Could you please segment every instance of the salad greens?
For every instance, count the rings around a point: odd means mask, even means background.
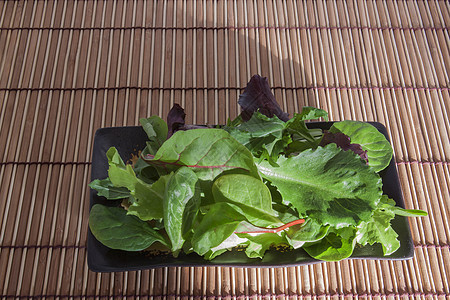
[[[134,164],[125,164],[114,146],[106,152],[109,166],[107,178],[93,180],[89,185],[100,196],[113,201],[111,206],[96,204],[91,208],[89,226],[94,236],[107,247],[128,251],[140,251],[148,249],[155,243],[177,256],[181,253],[196,253],[209,260],[235,247],[242,247],[249,258],[262,258],[268,249],[279,246],[295,249],[302,248],[313,258],[328,261],[336,261],[349,257],[357,246],[381,244],[385,256],[391,254],[401,247],[390,221],[397,215],[412,217],[427,216],[426,212],[395,207],[395,201],[383,194],[380,174],[391,162],[393,151],[383,134],[370,124],[356,121],[335,122],[329,131],[308,128],[306,121],[322,118],[328,120],[328,114],[322,109],[307,107],[290,119],[278,106],[265,78],[254,75],[238,101],[243,109],[242,114],[222,127],[212,128],[184,125],[185,113],[179,105],[175,105],[168,115],[167,122],[156,116],[139,120],[148,137],[147,144]],[[118,199],[122,200],[121,207],[114,206]]]

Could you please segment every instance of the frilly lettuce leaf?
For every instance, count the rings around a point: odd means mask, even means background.
[[[328,113],[324,110],[317,108],[308,106],[304,106],[302,109],[302,111],[299,115],[299,118],[304,121],[307,120],[313,120],[317,119],[322,118],[326,121],[328,121]]]
[[[151,185],[139,180],[136,181],[135,188],[133,193],[135,200],[128,208],[128,214],[137,216],[142,220],[147,221],[155,219],[160,219],[164,217],[163,210],[163,206],[164,196],[166,188],[167,183],[173,174],[162,176],[155,182]]]
[[[263,177],[268,180],[278,189],[282,196],[285,204],[292,204],[297,210],[300,216],[308,216],[316,220],[323,225],[329,225],[339,228],[359,224],[360,221],[369,219],[381,196],[381,178],[367,166],[363,164],[359,158],[351,152],[343,151],[332,144],[322,147],[313,150],[307,150],[294,157],[278,159],[279,167],[274,167],[265,161],[258,164],[258,168]]]
[[[391,221],[396,215],[412,217],[423,216],[427,216],[427,213],[421,210],[408,210],[394,205],[396,205],[395,201],[389,198],[385,195],[383,195],[370,220],[363,222],[357,227],[358,229],[356,236],[357,242],[362,245],[380,243],[383,249],[384,255],[389,255],[395,252],[400,246],[398,239],[397,240],[398,235],[391,226]]]

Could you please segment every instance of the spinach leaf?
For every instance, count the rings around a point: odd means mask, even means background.
[[[250,176],[241,174],[231,174],[221,176],[213,183],[212,191],[215,202],[226,202],[234,204],[242,209],[239,211],[253,224],[259,226],[269,226],[282,224],[280,220],[276,218],[276,214],[272,207],[271,193],[265,184],[260,180]]]
[[[93,234],[101,243],[110,248],[128,251],[140,251],[146,249],[154,243],[159,242],[166,246],[169,246],[169,242],[159,233],[151,228],[146,222],[140,220],[134,216],[127,215],[126,211],[124,209],[117,207],[109,207],[97,204],[91,208],[89,219],[89,226]]]
[[[182,248],[184,241],[183,232],[190,228],[197,212],[200,202],[200,193],[197,182],[198,182],[198,178],[196,175],[190,168],[182,167],[174,173],[172,177],[168,181],[165,192],[163,205],[164,209],[164,223],[166,231],[171,241],[172,247],[172,252],[176,255]]]
[[[389,142],[382,133],[379,132],[375,127],[370,124],[358,121],[344,120],[346,121],[337,122],[330,128],[330,132],[335,133],[340,132],[350,137],[351,143],[361,145],[363,150],[367,151],[368,163],[374,170],[375,172],[379,172],[388,166],[393,156],[393,150]]]
[[[259,178],[258,172],[253,160],[253,156],[248,149],[237,141],[228,133],[221,129],[195,129],[187,131],[178,131],[169,139],[163,144],[154,157],[149,157],[145,162],[160,167],[165,168],[167,172],[173,171],[183,166],[191,168],[197,175],[199,179],[207,181],[214,180],[217,176],[226,171],[231,171],[250,175]]]

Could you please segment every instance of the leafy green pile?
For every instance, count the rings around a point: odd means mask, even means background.
[[[111,200],[123,199],[121,207],[95,205],[91,208],[89,226],[94,236],[108,248],[142,252],[157,242],[177,256],[181,252],[198,254],[209,260],[236,246],[244,247],[248,258],[261,258],[269,247],[282,245],[295,249],[302,247],[313,258],[329,261],[341,260],[350,256],[356,245],[381,243],[385,256],[394,253],[400,246],[397,236],[390,223],[396,214],[406,216],[425,216],[423,211],[403,209],[395,206],[395,201],[382,194],[382,182],[379,173],[388,166],[392,157],[392,148],[384,136],[371,124],[354,121],[335,122],[328,131],[307,128],[305,121],[321,118],[327,119],[327,113],[321,109],[306,107],[290,119],[280,110],[264,78],[254,75],[239,100],[244,112],[239,117],[220,128],[194,128],[184,125],[184,111],[177,105],[169,112],[168,123],[156,116],[139,120],[149,139],[139,158],[133,165],[125,164],[115,148],[110,148],[106,154],[109,162],[108,178],[93,181],[89,184],[99,195]]]

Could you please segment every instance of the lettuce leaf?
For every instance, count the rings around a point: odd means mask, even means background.
[[[277,116],[281,120],[286,121],[289,119],[288,114],[282,111],[270,89],[267,78],[256,75],[251,77],[244,91],[239,97],[238,103],[242,108],[243,110],[241,114],[242,119],[245,121],[249,120],[254,112],[259,111],[263,114],[269,117]]]
[[[142,127],[147,134],[149,140],[147,143],[147,152],[154,155],[168,137],[168,126],[164,120],[157,116],[152,116],[148,118],[142,118],[139,120]]]
[[[102,196],[109,200],[114,200],[127,198],[131,195],[128,189],[124,187],[118,187],[113,184],[109,178],[108,178],[100,180],[98,179],[93,180],[89,185],[89,187],[97,191],[98,192],[98,196]]]
[[[160,219],[164,217],[163,210],[163,206],[164,196],[166,188],[167,182],[171,179],[172,174],[162,176],[154,183],[150,185],[142,181],[138,180],[136,181],[134,190],[133,194],[136,200],[128,207],[128,214],[137,216],[142,220],[147,221],[156,219]]]
[[[375,127],[368,123],[357,121],[344,120],[346,121],[335,122],[330,129],[330,132],[335,133],[340,132],[350,137],[351,143],[361,145],[363,150],[367,151],[368,163],[374,170],[376,172],[380,172],[388,166],[393,156],[393,150],[389,142],[382,133],[379,132]]]
[[[355,229],[351,227],[345,227],[347,228],[336,229],[329,232],[324,238],[317,242],[307,243],[302,248],[313,258],[325,261],[338,261],[349,257],[353,252],[356,243],[355,236]]]
[[[287,241],[285,237],[284,233],[267,233],[255,236],[248,234],[238,234],[239,237],[247,239],[247,242],[241,244],[246,246],[245,251],[246,255],[250,258],[260,258],[262,259],[266,251],[272,246],[287,245]]]
[[[167,117],[168,129],[168,137],[170,137],[185,124],[185,117],[186,115],[183,108],[178,104],[174,104],[170,111],[169,112]]]
[[[249,120],[235,127],[229,126],[224,127],[224,130],[228,131],[236,140],[248,148],[255,157],[262,159],[267,159],[276,162],[277,158],[287,145],[289,141],[284,133],[285,129],[285,122],[274,116],[270,118],[256,111]]]
[[[385,195],[383,195],[370,220],[363,222],[359,225],[356,238],[357,242],[361,245],[380,243],[383,249],[384,255],[389,255],[395,252],[400,247],[400,243],[397,239],[398,235],[391,226],[391,221],[396,215],[412,217],[423,216],[427,216],[426,212],[419,210],[410,210],[395,206],[396,205],[395,201],[389,198]]]
[[[279,167],[273,167],[266,161],[259,163],[258,168],[264,178],[270,181],[272,185],[276,186],[281,194],[285,204],[292,204],[297,210],[300,216],[308,216],[316,220],[323,225],[330,225],[340,228],[352,225],[357,225],[361,221],[369,219],[381,196],[381,178],[367,166],[361,163],[361,159],[350,152],[343,151],[334,144],[330,144],[325,147],[320,147],[302,152],[298,156],[278,160]]]

